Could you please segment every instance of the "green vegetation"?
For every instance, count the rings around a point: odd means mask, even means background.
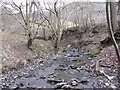
[[[32,48],[31,54],[34,56],[41,57],[42,57],[45,52],[44,47],[43,49],[44,46],[42,44],[38,43],[33,43]]]
[[[100,54],[101,53],[101,49],[99,49],[93,52],[90,52],[90,54],[94,56]]]
[[[5,65],[4,66],[2,69],[2,73],[6,73],[4,72],[11,70],[15,70],[17,66],[13,66]],[[1,71],[0,70],[0,72],[1,72]]]

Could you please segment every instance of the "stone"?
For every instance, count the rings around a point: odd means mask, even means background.
[[[87,85],[88,81],[89,82],[87,78],[85,77],[83,77],[80,82],[81,83]]]
[[[69,44],[68,43],[67,48],[70,48],[72,46]]]
[[[11,88],[10,86],[11,89],[16,90],[20,87],[19,86],[15,84],[14,86],[13,84]]]
[[[71,57],[73,56],[69,53],[67,53],[66,55],[67,57]]]
[[[74,78],[70,80],[72,81],[76,81],[78,84],[80,82],[79,78]]]
[[[67,84],[66,82],[60,82],[62,83],[57,83],[56,86],[56,88],[60,88],[64,85],[68,85]]]
[[[43,79],[47,78],[44,76],[39,77],[42,79]]]
[[[15,79],[19,76],[14,76],[14,80]]]
[[[78,84],[78,82],[76,81],[72,81],[71,84],[73,86],[77,86]]]
[[[68,66],[72,69],[76,69],[78,67],[76,66],[72,64],[73,65]]]
[[[70,85],[63,85],[62,88],[69,89],[73,87]]]
[[[76,59],[71,60],[74,62],[75,62],[79,61]]]
[[[59,79],[60,80],[56,80],[55,78],[49,78],[48,77],[47,82],[52,83],[61,83],[63,81]]]

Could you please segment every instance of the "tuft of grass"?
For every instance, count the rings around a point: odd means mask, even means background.
[[[89,53],[94,56],[100,54],[101,52],[101,50],[99,49],[94,52]]]
[[[5,65],[2,69],[2,71],[0,72],[4,73],[11,70],[16,70],[16,68],[18,67],[14,66]]]

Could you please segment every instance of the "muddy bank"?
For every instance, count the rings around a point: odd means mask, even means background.
[[[103,75],[97,75],[93,67],[91,70],[90,65],[91,65],[99,59],[95,57],[93,57],[87,52],[83,50],[76,48],[68,47],[64,47],[64,50],[58,54],[56,55],[51,55],[53,56],[46,55],[46,57],[42,58],[38,58],[35,63],[33,63],[25,68],[17,71],[12,71],[7,73],[9,74],[2,75],[0,76],[2,81],[1,83],[0,81],[0,87],[3,88],[10,88],[14,89],[25,88],[116,88],[116,84],[117,82],[116,77],[114,74],[114,78],[110,79]],[[108,69],[110,69],[109,67]]]

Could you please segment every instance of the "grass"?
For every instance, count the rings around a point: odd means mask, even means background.
[[[99,49],[93,52],[90,52],[91,55],[95,56],[101,53],[101,49]]]
[[[32,47],[32,51],[31,52],[33,56],[36,55],[38,57],[42,57],[45,52],[43,44],[37,43],[33,43]]]
[[[16,70],[17,66],[13,66],[5,65],[2,69],[2,71],[0,72],[5,73],[7,71],[12,70]]]

